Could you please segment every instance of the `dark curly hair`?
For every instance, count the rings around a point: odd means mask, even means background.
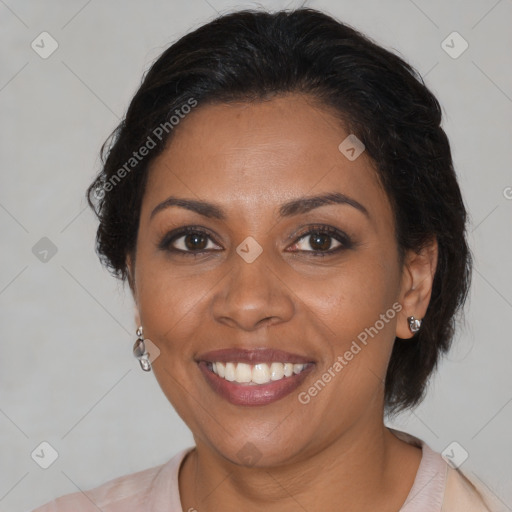
[[[115,276],[125,280],[127,276],[126,257],[135,253],[141,204],[150,163],[163,149],[173,133],[173,117],[187,111],[185,105],[247,101],[260,101],[291,92],[307,94],[329,108],[364,144],[393,207],[399,252],[403,256],[406,250],[418,251],[435,237],[438,244],[438,260],[430,303],[420,331],[408,342],[395,342],[385,380],[385,404],[387,413],[396,413],[422,401],[429,377],[437,365],[440,355],[448,350],[454,334],[455,316],[466,300],[471,274],[471,257],[466,241],[466,212],[453,167],[449,142],[441,126],[441,107],[416,71],[398,56],[382,48],[354,29],[317,10],[302,8],[297,10],[273,12],[246,10],[223,15],[187,34],[163,52],[146,74],[122,121],[103,145],[101,152],[103,167],[87,192],[87,200],[100,220],[95,247],[101,260]],[[134,153],[145,146],[152,147],[145,158],[134,159]]]

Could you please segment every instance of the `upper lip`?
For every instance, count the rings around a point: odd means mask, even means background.
[[[305,364],[313,362],[310,358],[276,349],[265,348],[251,349],[252,350],[237,348],[225,348],[204,353],[197,357],[197,361],[216,362],[240,362],[250,364],[280,362],[284,363]]]

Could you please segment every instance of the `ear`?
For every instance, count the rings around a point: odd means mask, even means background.
[[[404,260],[399,301],[403,308],[400,312],[397,320],[396,337],[403,339],[407,339],[412,338],[414,334],[410,330],[407,318],[413,316],[418,319],[423,319],[425,315],[430,301],[435,273],[437,267],[438,253],[438,246],[436,238],[432,238],[419,252],[413,251],[407,251]]]

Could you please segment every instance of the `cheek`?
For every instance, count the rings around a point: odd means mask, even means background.
[[[388,256],[382,252],[364,250],[352,255],[344,264],[329,270],[329,275],[319,279],[299,280],[297,286],[298,293],[307,306],[316,314],[335,336],[338,335],[346,343],[348,338],[353,339],[377,322],[383,314],[392,309],[385,320],[394,320],[396,311],[392,307],[398,298],[400,274],[397,261],[391,251]],[[378,325],[385,335],[394,328],[394,321],[388,321],[383,328],[380,321]]]
[[[324,357],[318,377],[305,392],[301,399],[311,401],[310,406],[321,410],[328,426],[340,425],[340,418],[344,418],[342,424],[362,415],[371,403],[377,403],[384,389],[383,385],[396,333],[397,312],[401,307],[397,301],[398,291],[399,268],[396,260],[368,252],[337,271],[331,278],[304,285],[303,295],[306,309],[312,311],[320,334],[329,343],[324,345]]]
[[[150,260],[140,255],[137,279],[138,286],[137,291],[139,312],[145,335],[155,343],[160,351],[158,358],[152,364],[154,374],[162,390],[177,412],[186,423],[194,425],[195,419],[195,410],[200,396],[193,391],[196,379],[200,378],[194,360],[196,345],[194,341],[201,338],[201,326],[205,319],[205,303],[201,301],[209,288],[205,278],[193,278],[180,276],[179,270],[173,269],[168,265],[161,265],[156,257]]]
[[[145,333],[149,337],[158,345],[161,351],[169,351],[167,339],[173,339],[175,331],[183,328],[194,314],[194,310],[199,306],[198,299],[201,295],[201,288],[205,288],[205,283],[197,278],[184,278],[179,266],[170,265],[166,260],[164,254],[152,248],[148,241],[141,237],[139,241],[136,262],[136,284],[138,309]]]
[[[202,279],[181,279],[163,268],[160,273],[154,265],[152,271],[143,275],[140,280],[142,285],[138,295],[141,320],[147,327],[144,331],[154,338],[155,342],[162,345],[165,350],[175,352],[179,350],[187,356],[187,345],[194,346],[186,343],[193,335],[193,331],[199,327],[200,323],[205,321],[205,312],[206,306],[204,298],[207,294],[209,281]]]
[[[397,310],[402,307],[397,303],[400,276],[398,263],[392,248],[387,257],[384,252],[362,251],[345,266],[340,266],[331,278],[318,281],[303,294],[307,308],[315,313],[315,318],[319,319],[323,337],[329,341],[329,348],[323,361],[323,370],[319,378],[330,383],[323,388],[321,384],[305,391],[311,399],[317,401],[317,406],[333,415],[333,422],[338,417],[357,417],[362,414],[369,403],[381,393],[396,333]]]

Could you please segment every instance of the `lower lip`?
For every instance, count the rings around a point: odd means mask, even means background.
[[[304,380],[308,374],[312,371],[314,364],[310,364],[301,372],[277,381],[270,381],[269,383],[256,385],[252,384],[243,384],[229,381],[217,375],[210,370],[206,362],[200,361],[199,366],[208,383],[214,391],[229,402],[235,405],[251,406],[266,405],[279,400],[293,392]]]

